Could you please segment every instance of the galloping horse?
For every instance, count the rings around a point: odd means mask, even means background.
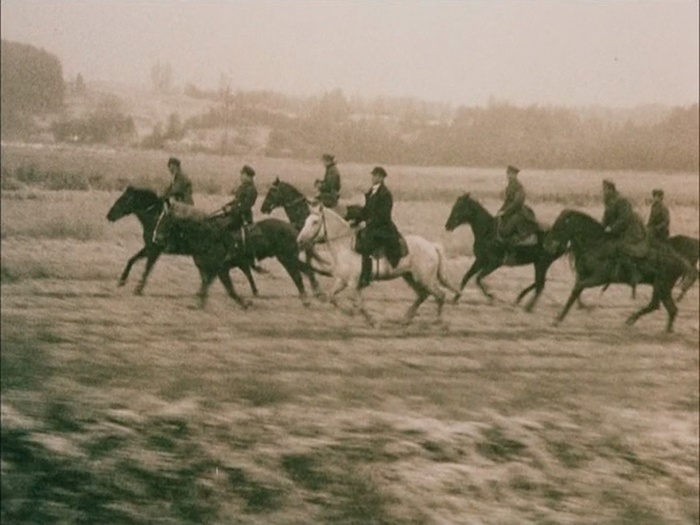
[[[605,233],[602,224],[585,213],[573,210],[564,210],[558,217],[545,239],[545,248],[558,253],[569,244],[575,258],[576,281],[566,304],[554,323],[558,324],[563,320],[574,302],[584,289],[603,285],[610,282],[629,283],[631,279],[628,274],[616,275],[609,259],[609,245],[610,239]],[[687,263],[672,251],[661,246],[653,246],[650,250],[650,255],[644,261],[639,269],[642,275],[641,283],[653,286],[652,296],[648,305],[631,315],[627,320],[628,325],[633,324],[638,318],[655,310],[663,303],[668,315],[666,330],[670,332],[678,310],[672,297],[672,289],[679,278],[683,276],[683,290],[687,289],[697,276],[686,272]]]
[[[564,248],[550,254],[542,248],[543,234],[538,234],[537,243],[532,245],[516,246],[513,251],[515,256],[513,261],[504,262],[505,250],[502,244],[497,240],[497,220],[478,202],[467,193],[457,198],[444,228],[450,232],[462,224],[467,224],[471,226],[474,238],[473,252],[475,256],[475,260],[463,277],[460,286],[460,295],[470,278],[476,274],[476,281],[483,294],[492,300],[494,296],[488,290],[482,280],[491,273],[503,265],[512,266],[528,265],[533,264],[535,269],[535,282],[521,291],[516,300],[517,305],[530,291],[535,290],[535,294],[525,307],[526,311],[531,311],[535,305],[544,288],[547,271],[551,264],[564,253]],[[458,294],[455,300],[460,299]]]
[[[133,213],[142,225],[144,247],[129,259],[120,277],[118,285],[124,286],[134,263],[141,259],[146,258],[146,264],[141,278],[135,290],[136,295],[142,294],[148,277],[155,263],[162,254],[183,255],[192,255],[180,245],[177,238],[172,239],[165,245],[158,245],[153,242],[153,235],[157,220],[163,210],[163,199],[150,189],[140,188],[129,186],[115,202],[107,213],[107,218],[110,222],[114,222]],[[241,264],[239,267],[245,275],[250,285],[253,294],[257,296],[258,292],[248,264]]]
[[[255,223],[242,233],[240,229],[231,229],[230,225],[225,217],[215,217],[199,216],[193,212],[193,207],[183,203],[166,201],[153,232],[153,243],[162,244],[174,238],[179,238],[183,250],[193,257],[195,263],[200,272],[201,284],[198,294],[200,307],[204,307],[209,287],[217,275],[229,295],[245,309],[250,304],[238,297],[228,274],[229,268],[240,265],[242,260],[250,260],[246,250],[251,249],[257,260],[274,257],[280,262],[292,279],[305,306],[309,305],[301,274],[312,275],[313,271],[309,266],[298,258],[298,249],[296,239],[297,232],[290,223],[274,218],[265,219]],[[243,235],[248,236],[244,241]]]
[[[361,270],[361,256],[354,250],[355,230],[340,215],[320,205],[312,207],[297,240],[300,246],[307,247],[315,243],[326,243],[332,259],[332,273],[336,280],[330,295],[330,300],[336,307],[336,295],[348,286],[353,290],[355,307],[360,311],[371,325],[375,324],[371,315],[364,307],[361,293],[357,288]],[[431,295],[435,297],[438,305],[437,316],[440,321],[445,294],[440,285],[444,286],[456,293],[444,275],[444,264],[445,256],[440,246],[415,235],[406,235],[405,239],[408,247],[408,254],[403,257],[393,269],[384,257],[377,262],[377,279],[386,280],[401,276],[417,294],[417,298],[407,311],[403,320],[406,324],[412,320],[418,307]]]

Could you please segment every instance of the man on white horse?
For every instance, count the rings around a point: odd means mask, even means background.
[[[396,267],[401,259],[400,235],[397,228],[392,219],[393,196],[384,183],[387,173],[383,167],[377,166],[372,171],[372,186],[365,196],[365,204],[360,213],[359,220],[364,222],[365,226],[358,236],[356,249],[362,256],[362,268],[358,288],[366,287],[370,283],[371,277],[371,255],[379,248],[383,248],[387,259],[392,267]]]

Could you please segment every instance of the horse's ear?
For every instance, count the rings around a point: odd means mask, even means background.
[[[465,198],[470,198],[470,193],[468,192],[467,191],[464,195]]]
[[[279,176],[276,176],[275,181],[274,180],[273,185],[278,185],[280,182]]]

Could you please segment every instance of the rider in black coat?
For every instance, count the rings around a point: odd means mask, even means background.
[[[397,228],[393,222],[391,215],[393,204],[393,198],[391,193],[384,183],[387,173],[383,167],[375,167],[372,171],[372,178],[373,186],[365,195],[365,205],[360,214],[360,219],[365,222],[365,227],[358,238],[357,251],[362,254],[362,270],[359,284],[360,288],[368,285],[371,279],[371,261],[370,257],[378,248],[383,247],[387,258],[390,264],[395,267],[401,258],[400,235]]]

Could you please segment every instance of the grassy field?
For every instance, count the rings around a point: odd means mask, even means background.
[[[167,184],[166,153],[2,147],[2,315],[0,379],[2,416],[2,523],[99,523],[344,524],[699,523],[699,430],[698,287],[681,303],[675,334],[664,334],[665,312],[655,312],[630,328],[623,325],[626,316],[649,300],[649,288],[641,288],[635,301],[626,287],[584,294],[590,310],[574,310],[559,328],[550,326],[574,282],[566,259],[553,264],[539,307],[530,315],[510,304],[534,276],[531,267],[501,269],[486,280],[499,300],[489,303],[471,282],[458,305],[445,306],[446,328],[432,324],[436,307],[429,300],[408,329],[396,324],[413,295],[402,281],[376,283],[366,292],[368,307],[384,322],[378,331],[317,301],[304,309],[290,280],[275,261],[264,262],[270,274],[255,276],[262,295],[243,313],[215,283],[206,310],[193,309],[199,278],[190,259],[166,255],[157,265],[142,298],[131,294],[143,265],[136,265],[126,288],[115,287],[125,261],[141,247],[139,223],[131,217],[110,225],[104,216],[127,182],[159,188]],[[500,170],[388,166],[396,202],[395,217],[400,229],[442,242],[450,256],[448,271],[455,284],[471,262],[471,232],[465,226],[448,235],[443,227],[456,196],[469,190],[495,212],[506,177]],[[653,187],[664,187],[672,207],[672,232],[698,236],[698,174],[528,172],[520,174],[538,218],[550,223],[564,207],[576,207],[600,217],[600,180],[611,177],[646,217],[646,198]],[[224,203],[243,162],[256,166],[261,195],[277,174],[308,193],[321,171],[319,162],[184,156],[183,165],[194,179],[196,204],[211,211]],[[368,185],[370,165],[341,165],[345,198],[353,202]],[[251,296],[242,274],[234,272],[234,282],[242,295]]]

